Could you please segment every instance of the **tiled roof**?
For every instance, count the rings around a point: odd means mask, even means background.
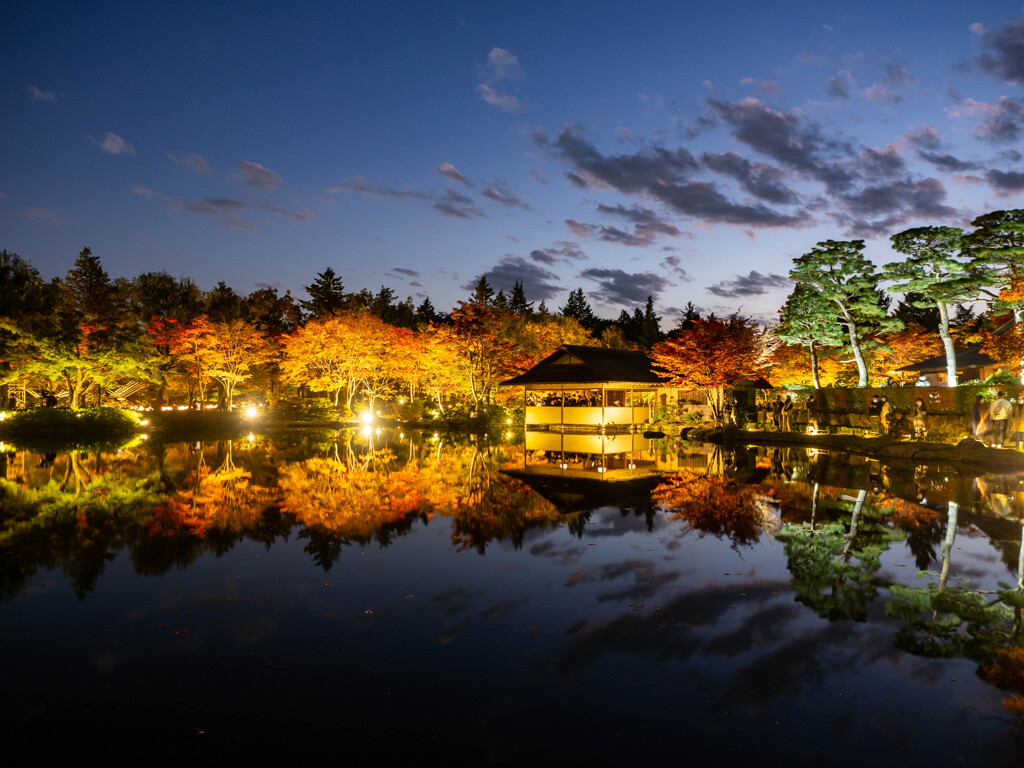
[[[652,361],[645,353],[638,351],[620,350],[574,345],[564,345],[525,373],[500,383],[509,386],[532,384],[622,382],[652,384],[663,383],[663,379],[652,370]],[[555,362],[569,355],[574,362]]]

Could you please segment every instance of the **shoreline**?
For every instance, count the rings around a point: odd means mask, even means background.
[[[985,472],[996,471],[1024,471],[1024,454],[1013,449],[988,447],[970,438],[965,438],[955,445],[923,441],[905,441],[890,437],[863,437],[852,435],[809,434],[794,432],[776,432],[748,431],[732,427],[711,427],[685,429],[680,437],[705,441],[719,445],[733,445],[740,443],[756,445],[816,448],[864,455],[883,460],[908,460],[918,464],[939,463],[955,464]]]

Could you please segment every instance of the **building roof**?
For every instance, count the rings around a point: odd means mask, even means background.
[[[647,384],[661,384],[665,382],[652,368],[652,360],[643,352],[574,345],[564,345],[525,373],[500,383],[509,386],[535,384],[594,384],[612,382]]]
[[[975,345],[956,350],[957,370],[972,368],[983,368],[997,365],[997,361],[981,351],[979,346]],[[911,371],[921,373],[946,372],[946,356],[943,354],[897,369],[901,371]]]

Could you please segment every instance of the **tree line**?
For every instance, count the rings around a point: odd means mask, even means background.
[[[689,302],[675,327],[664,332],[650,296],[644,306],[610,319],[597,317],[580,287],[555,311],[527,299],[522,282],[496,292],[481,275],[469,296],[447,312],[439,312],[430,301],[399,300],[393,289],[347,291],[340,275],[328,266],[307,286],[304,300],[266,287],[242,297],[223,282],[204,292],[190,279],[156,271],[112,280],[89,248],[82,249],[67,276],[45,282],[28,260],[7,251],[0,252],[0,403],[32,401],[51,393],[73,408],[113,401],[157,405],[215,401],[229,409],[239,389],[262,392],[271,400],[293,393],[324,393],[340,408],[402,396],[431,402],[441,413],[454,404],[480,405],[492,401],[500,381],[528,369],[563,344],[591,344],[614,348],[647,350],[670,384],[709,392],[771,369],[774,384],[860,385],[897,376],[900,367],[945,352],[949,385],[956,386],[956,348],[968,342],[984,342],[987,351],[1016,368],[1024,350],[1024,210],[995,211],[973,220],[974,231],[942,226],[913,228],[892,236],[893,250],[905,257],[877,269],[864,255],[864,241],[824,241],[794,261],[790,276],[796,285],[780,312],[779,324],[763,328],[746,316],[704,316]],[[969,308],[983,300],[1014,322],[998,334]],[[904,296],[894,309],[882,283]]]

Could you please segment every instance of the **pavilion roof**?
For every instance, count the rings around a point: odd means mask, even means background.
[[[643,351],[619,350],[576,345],[564,345],[525,373],[500,383],[507,386],[534,384],[592,384],[612,382],[644,384],[661,384],[665,382],[652,368],[652,361]]]
[[[997,361],[981,351],[980,346],[975,345],[956,350],[957,370],[968,368],[982,368],[997,365]],[[904,371],[911,371],[921,373],[933,373],[946,371],[946,357],[944,353],[897,370]]]

